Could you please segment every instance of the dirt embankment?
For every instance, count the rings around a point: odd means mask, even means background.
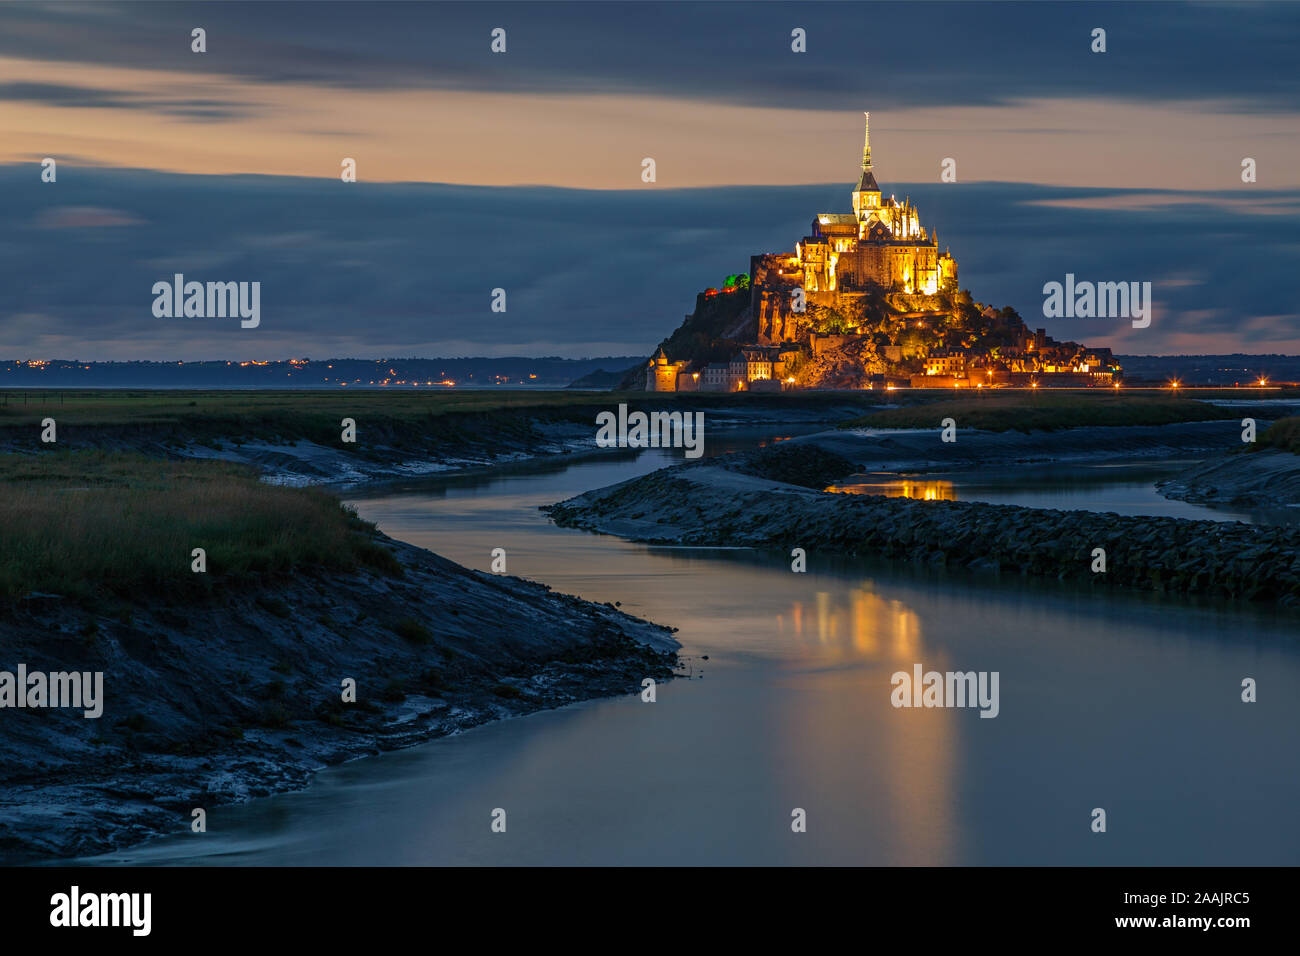
[[[406,478],[442,472],[484,467],[544,455],[560,455],[592,446],[595,427],[572,412],[539,416],[506,411],[410,422],[374,424],[363,419],[358,425],[356,442],[343,443],[341,430],[330,438],[272,425],[241,430],[239,425],[218,422],[69,424],[59,427],[57,449],[127,451],[165,459],[208,458],[255,466],[274,482],[291,485],[350,484]],[[37,429],[10,425],[0,428],[0,452],[39,453],[53,447],[41,444]]]
[[[382,410],[354,412],[355,442],[343,442],[340,418],[306,414],[293,406],[292,396],[276,396],[283,403],[268,411],[240,415],[223,409],[165,421],[147,419],[89,423],[59,420],[57,406],[48,411],[59,422],[56,444],[43,444],[39,422],[45,412],[34,412],[24,424],[0,422],[0,452],[37,455],[51,451],[88,449],[133,452],[164,459],[216,459],[254,466],[273,483],[297,486],[324,485],[348,486],[490,467],[528,459],[603,452],[596,444],[598,415],[628,402],[630,409],[704,412],[709,432],[742,425],[834,423],[859,414],[873,403],[873,396],[822,394],[757,396],[676,394],[652,397],[611,394],[607,396],[569,396],[570,404],[557,407],[522,406],[399,418]]]
[[[103,672],[102,716],[88,720],[81,709],[0,709],[0,862],[96,853],[190,827],[192,811],[300,787],[323,765],[418,742],[492,720],[595,697],[639,692],[643,678],[670,678],[677,645],[669,630],[521,579],[472,571],[418,548],[381,538],[401,564],[402,572],[311,572],[176,607],[160,599],[88,609],[54,595],[36,595],[0,612],[0,668],[14,673],[20,662],[30,672]],[[355,680],[355,703],[343,700],[346,680]]]
[[[1261,449],[1253,452],[1224,455],[1202,462],[1171,479],[1158,483],[1157,488],[1167,497],[1195,502],[1255,507],[1300,504],[1300,456],[1287,451],[1272,449]]]

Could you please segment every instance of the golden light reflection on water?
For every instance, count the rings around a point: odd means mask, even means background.
[[[858,658],[904,660],[910,665],[920,651],[921,635],[920,621],[916,612],[898,600],[886,599],[875,593],[870,581],[848,590],[847,607],[836,603],[837,594],[827,591],[817,591],[812,602],[792,601],[788,616],[780,612],[776,616],[778,634],[793,637],[797,646],[809,648],[815,656],[823,659],[829,655],[833,659]]]
[[[832,485],[823,490],[828,492],[899,497],[931,501],[937,500],[952,501],[958,500],[955,486],[951,481],[941,480],[906,480],[864,483],[856,484]]]
[[[854,587],[817,591],[810,600],[792,600],[789,612],[776,615],[777,628],[789,649],[802,653],[810,667],[791,676],[793,695],[772,699],[770,706],[782,705],[778,713],[771,714],[774,740],[780,740],[784,771],[796,780],[835,780],[889,823],[880,829],[886,836],[866,851],[865,863],[891,863],[920,859],[934,865],[946,864],[959,856],[953,842],[955,757],[960,747],[960,714],[948,709],[895,709],[890,702],[890,675],[920,662],[928,669],[947,669],[948,657],[941,648],[924,646],[921,617],[905,602],[878,594],[871,579]],[[846,665],[827,669],[827,661]]]

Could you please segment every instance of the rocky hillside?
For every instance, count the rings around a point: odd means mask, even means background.
[[[698,294],[694,310],[671,335],[661,341],[652,354],[662,348],[670,361],[688,361],[703,364],[726,361],[742,346],[755,342],[756,331],[751,312],[748,278],[746,274],[743,281],[718,289],[710,289]],[[618,387],[624,390],[645,389],[645,362],[628,370]]]
[[[699,293],[693,313],[660,345],[670,361],[686,361],[698,364],[728,360],[740,347],[757,344],[762,336],[769,341],[783,341],[800,351],[789,370],[801,388],[862,388],[872,375],[887,374],[905,376],[921,372],[925,357],[936,350],[963,348],[986,352],[1012,345],[1028,332],[1015,309],[991,310],[964,290],[949,294],[928,295],[896,293],[881,289],[835,299],[833,304],[809,302],[805,311],[793,313],[788,300],[792,286],[787,279],[772,276],[760,269],[759,284],[750,289],[747,276],[729,286]],[[618,386],[628,390],[644,388],[645,364],[629,369]],[[814,350],[810,345],[813,337],[841,337]]]

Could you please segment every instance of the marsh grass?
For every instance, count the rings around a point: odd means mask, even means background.
[[[94,451],[52,451],[34,455],[0,455],[0,598],[11,600],[33,592],[53,593],[78,599],[167,595],[189,598],[212,590],[219,581],[287,574],[306,567],[350,570],[365,564],[396,575],[402,569],[391,553],[374,539],[374,529],[325,491],[271,486],[260,481],[252,468],[211,460],[168,462],[131,454]],[[190,570],[194,548],[206,549],[207,574]]]
[[[868,407],[883,400],[868,391],[849,394],[781,393],[759,396],[730,394],[472,390],[433,391],[410,389],[376,390],[339,389],[306,391],[128,391],[0,392],[0,442],[44,452],[39,440],[41,419],[51,415],[58,423],[60,441],[76,447],[159,447],[177,450],[192,444],[232,450],[251,443],[279,444],[306,440],[363,459],[382,460],[393,452],[416,455],[443,447],[491,446],[514,439],[526,444],[538,439],[534,426],[537,421],[593,423],[597,413],[627,402],[634,407],[689,407],[702,401],[713,407],[821,408],[829,403]],[[344,417],[356,421],[357,442],[343,443],[340,434]]]
[[[0,392],[0,426],[36,427],[47,414],[56,418],[60,426],[179,425],[187,435],[221,433],[237,440],[270,433],[317,434],[337,442],[342,417],[394,425],[426,422],[434,418],[488,416],[503,412],[572,413],[586,420],[595,409],[604,409],[623,401],[637,405],[705,402],[720,406],[752,407],[756,404],[773,404],[788,407],[816,407],[830,401],[877,405],[885,399],[873,393],[780,393],[768,394],[603,392],[575,390],[534,391],[498,390],[337,389],[333,390],[219,391],[114,390],[16,391]]]
[[[1300,417],[1289,417],[1277,420],[1258,436],[1258,440],[1251,448],[1268,447],[1300,454]]]
[[[1160,425],[1194,421],[1223,420],[1238,417],[1239,411],[1195,400],[1157,395],[1118,395],[1100,390],[1061,392],[1042,390],[1036,392],[990,393],[883,410],[858,417],[841,424],[841,428],[879,427],[884,428],[939,428],[943,418],[952,417],[959,428],[975,428],[996,431],[1058,430],[1078,427]]]

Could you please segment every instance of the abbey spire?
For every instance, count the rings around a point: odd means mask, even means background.
[[[857,184],[852,194],[852,207],[856,216],[860,219],[864,218],[874,209],[878,209],[880,205],[880,190],[873,174],[869,138],[869,113],[864,111],[864,142],[861,173]]]

